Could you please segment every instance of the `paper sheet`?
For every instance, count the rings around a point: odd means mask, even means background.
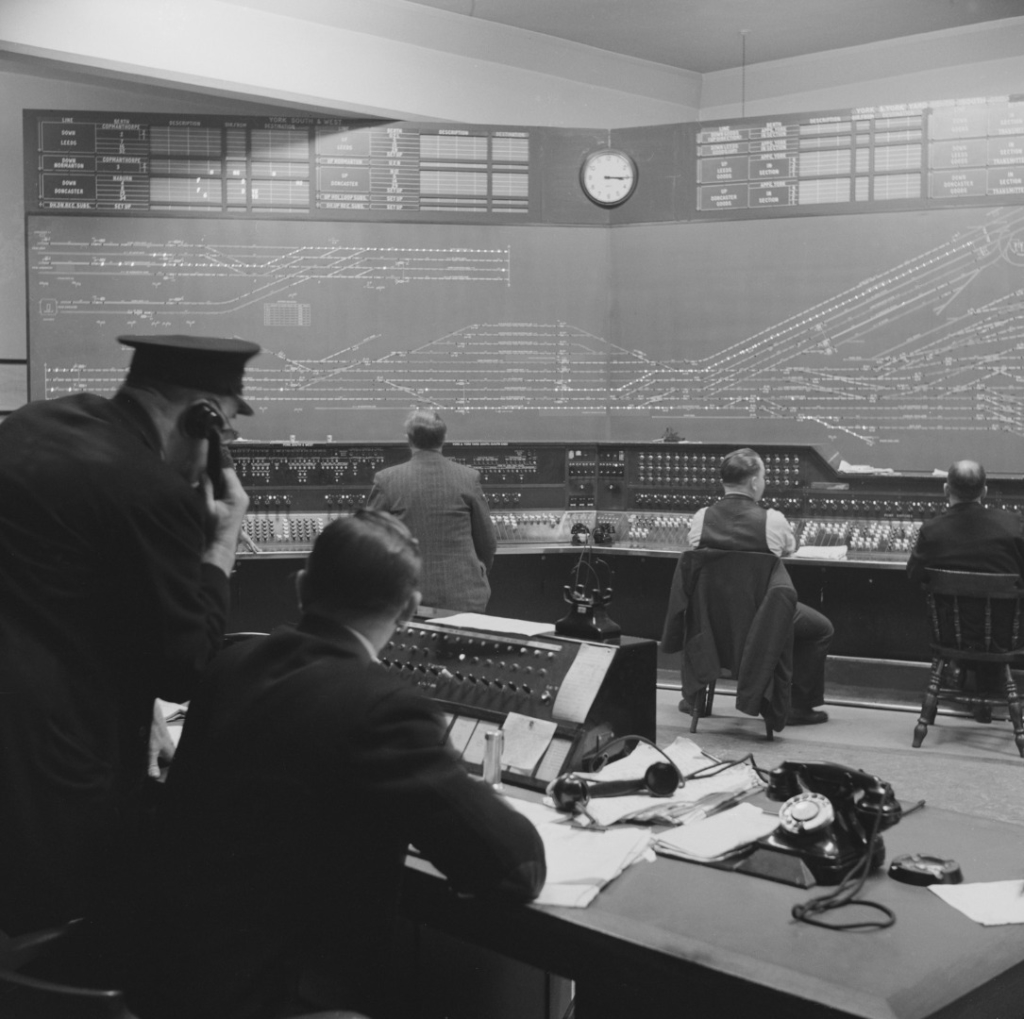
[[[609,831],[588,831],[570,826],[567,816],[541,804],[508,796],[507,803],[534,823],[544,844],[547,867],[547,880],[537,900],[537,904],[582,908],[592,902],[602,888],[631,865],[645,859],[653,859],[650,849],[651,836],[648,830],[632,827],[624,827]]]
[[[693,860],[706,861],[718,859],[739,849],[774,831],[778,826],[778,815],[766,813],[752,804],[743,802],[711,817],[664,832],[654,842],[654,851]]]
[[[557,730],[556,722],[531,717],[509,711],[501,727],[504,734],[504,745],[502,755],[502,766],[531,774],[547,749]]]
[[[577,724],[583,724],[598,693],[617,650],[616,646],[603,644],[582,644],[564,677],[552,707],[552,713],[555,718]]]
[[[1024,924],[1024,881],[1018,879],[1001,881],[961,884],[957,885],[935,884],[928,886],[930,890],[948,904],[979,924],[988,925]]]
[[[473,613],[460,613],[455,615],[434,617],[430,620],[432,624],[461,628],[481,630],[492,632],[531,636],[542,634],[552,634],[554,630],[554,623],[541,623]]]

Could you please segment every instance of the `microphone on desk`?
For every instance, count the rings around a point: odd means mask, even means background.
[[[560,776],[553,781],[547,790],[557,809],[564,811],[574,811],[582,808],[593,798],[605,796],[618,796],[645,792],[655,796],[667,797],[672,795],[680,785],[680,775],[674,764],[667,762],[655,762],[648,767],[643,777],[639,778],[602,781],[591,781],[572,774]]]

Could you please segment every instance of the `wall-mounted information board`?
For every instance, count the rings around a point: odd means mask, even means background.
[[[410,125],[322,123],[314,118],[189,118],[41,111],[26,113],[27,278],[31,397],[47,399],[82,390],[111,393],[123,377],[129,354],[114,341],[120,333],[181,333],[247,337],[264,349],[247,371],[246,393],[258,414],[242,423],[250,440],[397,442],[409,407],[435,405],[449,418],[452,441],[653,441],[666,434],[703,443],[793,443],[834,446],[848,462],[910,471],[945,467],[953,455],[980,457],[991,472],[1019,472],[1024,425],[1024,188],[1013,183],[1021,171],[1020,98],[1006,99],[735,123],[744,138],[719,139],[723,125],[673,125],[607,132]],[[578,170],[587,151],[618,143],[638,162],[638,191],[610,214],[582,196]],[[762,186],[797,204],[697,208],[702,189]],[[724,159],[736,180],[709,183]],[[697,153],[720,143],[737,151]],[[754,180],[758,167],[781,176]],[[769,120],[786,128],[771,137]]]
[[[531,132],[519,129],[358,121],[309,117],[228,118],[57,112],[33,117],[30,150],[38,160],[28,201],[38,210],[137,213],[315,214],[330,219],[333,212],[530,215]]]
[[[1013,96],[863,108],[846,111],[759,118],[701,125],[696,135],[697,214],[741,213],[752,215],[769,210],[830,206],[871,206],[943,201],[948,204],[979,200],[986,203],[1024,200],[1024,97]]]

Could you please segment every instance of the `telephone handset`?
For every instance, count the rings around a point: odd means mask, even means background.
[[[784,801],[779,813],[779,828],[758,843],[764,848],[801,857],[818,884],[837,884],[866,853],[871,853],[869,870],[877,869],[884,862],[885,848],[878,833],[896,824],[902,815],[902,809],[889,784],[863,771],[825,762],[785,762],[770,772],[766,795],[771,800]]]
[[[184,433],[192,439],[206,439],[208,443],[207,463],[205,473],[212,483],[214,499],[222,499],[225,492],[223,468],[233,466],[230,454],[221,441],[221,434],[228,428],[228,424],[220,410],[211,401],[199,400],[189,406],[182,416],[181,427]]]

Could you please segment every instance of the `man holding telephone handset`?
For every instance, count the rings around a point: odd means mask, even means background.
[[[234,437],[230,420],[253,411],[241,397],[244,366],[260,349],[248,341],[187,336],[124,336],[118,339],[134,351],[128,377],[111,400],[87,392],[28,404],[0,423],[0,930],[13,935],[87,916],[118,871],[129,863],[138,827],[155,697],[187,701],[203,667],[220,646],[227,617],[230,573],[249,500],[232,468],[219,469],[219,444]]]

